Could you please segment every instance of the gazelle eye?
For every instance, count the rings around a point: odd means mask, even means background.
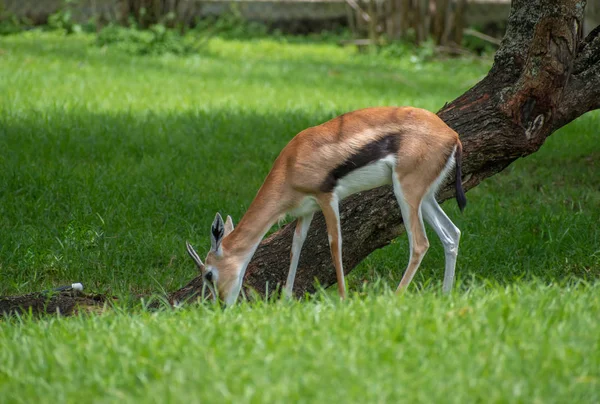
[[[205,275],[205,280],[208,282],[212,283],[213,279],[213,273],[212,271],[208,271]]]

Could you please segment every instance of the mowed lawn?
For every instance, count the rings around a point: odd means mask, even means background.
[[[469,205],[461,215],[452,199],[443,207],[463,232],[457,270],[458,284],[452,296],[440,295],[444,250],[430,230],[431,248],[408,293],[396,297],[391,291],[399,281],[408,258],[406,237],[373,254],[348,277],[352,298],[340,303],[330,292],[299,302],[267,302],[244,304],[223,311],[206,306],[151,313],[126,305],[103,315],[66,318],[0,320],[0,402],[331,402],[599,402],[600,395],[600,113],[584,116],[550,137],[539,152],[516,163],[467,194]],[[282,147],[299,131],[353,109],[379,105],[413,105],[435,111],[484,77],[492,59],[423,62],[410,55],[394,59],[358,54],[351,49],[323,43],[287,43],[282,40],[241,41],[213,39],[195,56],[135,57],[113,49],[95,47],[93,37],[32,33],[0,38],[0,295],[26,293],[73,282],[83,282],[88,290],[125,296],[174,290],[196,275],[194,266],[185,253],[184,241],[191,240],[203,256],[209,247],[208,229],[216,211],[240,219]]]

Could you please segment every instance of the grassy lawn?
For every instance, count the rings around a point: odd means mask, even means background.
[[[461,216],[453,200],[443,206],[463,233],[457,270],[458,286],[453,296],[440,296],[444,250],[430,230],[431,247],[409,293],[397,298],[388,291],[398,283],[408,255],[405,236],[371,255],[348,277],[354,296],[343,304],[325,293],[305,302],[240,305],[224,312],[200,307],[151,314],[139,309],[124,308],[106,315],[65,319],[13,320],[0,323],[0,402],[302,402],[324,402],[329,396],[341,402],[598,402],[600,398],[600,156],[600,113],[586,115],[552,136],[537,154],[519,161],[467,194],[469,205]],[[88,290],[122,295],[174,290],[196,275],[183,244],[188,238],[204,256],[209,245],[209,226],[217,210],[239,220],[282,147],[299,131],[352,109],[380,105],[410,105],[436,110],[477,82],[491,66],[491,59],[423,63],[408,56],[394,60],[354,53],[351,49],[320,43],[288,43],[272,40],[239,41],[214,39],[196,56],[133,57],[110,48],[95,48],[92,36],[65,37],[34,32],[0,39],[0,295],[24,293],[81,280]]]

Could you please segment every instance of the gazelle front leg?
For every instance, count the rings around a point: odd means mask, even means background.
[[[339,214],[339,202],[335,194],[326,194],[317,198],[317,201],[324,215],[325,219],[332,258],[336,271],[339,295],[343,300],[346,296],[344,274],[342,262],[342,242],[340,221]]]
[[[408,235],[410,248],[410,254],[409,263],[398,287],[396,293],[399,293],[409,285],[418,269],[423,258],[429,247],[429,243],[425,231],[421,214],[421,207],[422,193],[415,189],[404,191],[396,172],[392,176],[392,181],[394,192],[401,210],[403,221]]]
[[[298,217],[296,227],[294,233],[290,256],[290,267],[284,292],[286,298],[288,298],[292,296],[293,287],[302,246],[306,238],[314,214],[312,212],[304,216]]]
[[[428,195],[423,201],[422,207],[424,219],[434,230],[442,242],[445,252],[445,269],[443,285],[443,293],[449,293],[453,286],[455,269],[461,232],[448,217],[438,204],[433,195]]]

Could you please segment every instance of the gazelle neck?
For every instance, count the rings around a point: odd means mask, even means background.
[[[223,241],[223,248],[233,255],[239,258],[244,265],[241,269],[240,276],[243,277],[246,267],[264,236],[277,221],[281,214],[285,213],[285,209],[281,202],[281,194],[276,187],[271,185],[271,181],[267,179],[257,194],[255,198],[238,224],[234,229]]]

